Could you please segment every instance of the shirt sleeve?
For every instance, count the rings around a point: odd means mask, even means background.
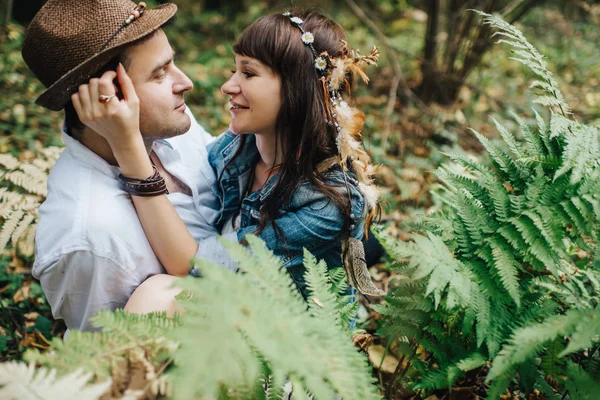
[[[238,269],[237,264],[231,257],[217,236],[212,236],[199,241],[199,247],[196,254],[196,258],[203,259],[226,268],[235,271]],[[221,236],[223,239],[235,242],[237,242],[237,231],[233,231]]]
[[[99,311],[105,309],[113,310],[119,308],[123,308],[132,293],[142,281],[109,258],[96,255],[90,251],[82,250],[65,254],[52,266],[48,268],[40,277],[41,284],[55,319],[63,319],[68,329],[93,330],[93,326],[89,320]]]

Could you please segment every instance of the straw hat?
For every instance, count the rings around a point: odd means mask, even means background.
[[[173,4],[164,4],[152,9],[145,9],[145,3],[136,4],[129,0],[49,0],[37,14],[27,30],[22,49],[22,57],[33,73],[47,88],[36,101],[37,104],[55,111],[62,110],[78,86],[87,81],[114,57],[118,54],[123,47],[153,32],[173,17],[177,10],[177,6]]]

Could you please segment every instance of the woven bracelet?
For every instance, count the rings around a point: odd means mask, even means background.
[[[122,189],[131,195],[145,197],[155,196],[163,194],[168,194],[168,192],[164,178],[160,174],[155,166],[153,166],[154,173],[149,177],[144,179],[140,179],[127,177],[121,174],[119,176],[119,181]]]

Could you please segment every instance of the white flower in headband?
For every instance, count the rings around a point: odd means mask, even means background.
[[[327,61],[326,59],[322,57],[319,57],[315,59],[315,66],[318,70],[323,71],[326,69],[327,65]]]
[[[297,17],[292,17],[290,18],[291,22],[292,22],[298,25],[304,24],[302,23],[304,22],[301,18]]]
[[[302,36],[302,41],[306,44],[312,44],[314,41],[314,35],[310,32],[304,32]]]
[[[292,16],[290,15],[292,14],[288,11],[286,12],[285,12],[281,15],[288,17]]]

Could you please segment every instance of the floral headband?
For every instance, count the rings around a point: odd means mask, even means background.
[[[321,72],[324,73],[327,67],[327,59],[323,57],[318,55],[313,45],[314,39],[314,35],[310,32],[305,31],[302,26],[304,22],[301,18],[297,17],[292,17],[290,12],[286,12],[282,14],[289,18],[293,25],[299,28],[302,33],[301,39],[305,45],[309,46],[309,47],[315,58],[315,68]]]

